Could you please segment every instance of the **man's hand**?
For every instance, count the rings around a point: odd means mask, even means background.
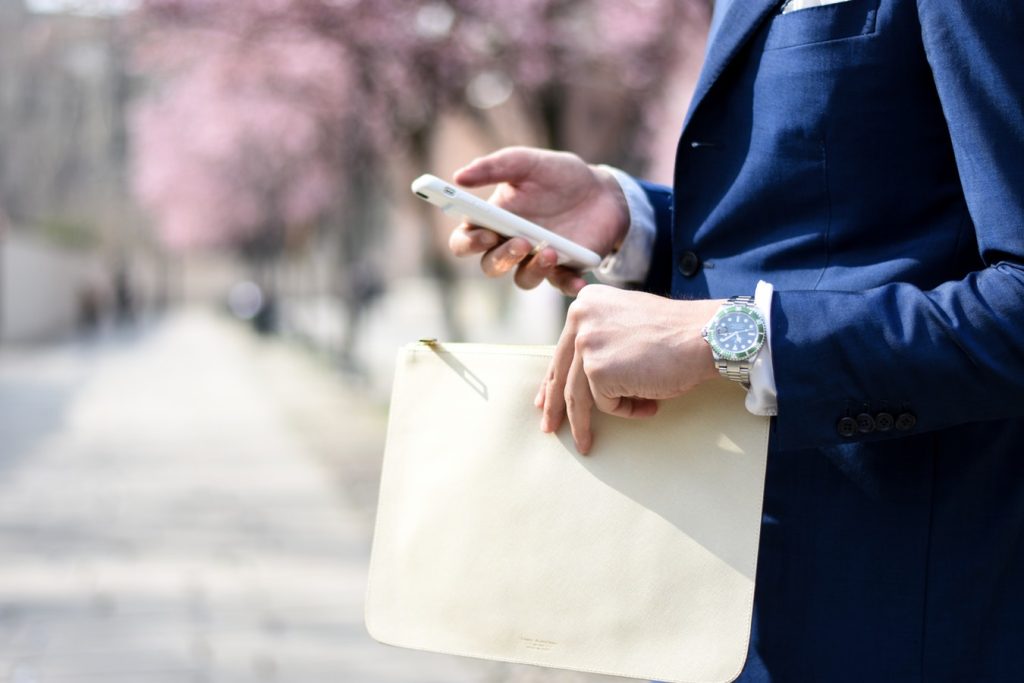
[[[555,432],[567,415],[577,450],[584,455],[592,448],[591,414],[593,408],[612,415],[637,418],[653,416],[657,411],[657,400],[677,396],[718,375],[708,344],[701,338],[701,330],[718,309],[722,300],[681,301],[599,285],[590,285],[583,289],[570,307],[565,325],[546,376],[534,402],[542,411],[541,430]]]
[[[622,190],[610,173],[589,165],[574,154],[521,147],[510,147],[475,160],[455,173],[454,182],[466,187],[497,186],[488,201],[570,239],[603,256],[617,248],[629,227],[629,212]],[[532,289],[545,279],[568,295],[573,296],[586,284],[577,271],[556,265],[557,253],[550,247],[531,255],[532,247],[524,238],[505,239],[491,231],[464,223],[452,233],[449,243],[451,251],[459,257],[482,253],[481,267],[488,276],[498,277],[516,268],[514,281],[521,288]]]

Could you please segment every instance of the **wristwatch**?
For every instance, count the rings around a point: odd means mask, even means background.
[[[702,336],[710,346],[716,366],[722,376],[740,383],[747,389],[750,385],[749,377],[751,364],[765,343],[766,335],[766,326],[763,316],[754,304],[754,298],[747,296],[734,296],[726,301],[702,330]]]

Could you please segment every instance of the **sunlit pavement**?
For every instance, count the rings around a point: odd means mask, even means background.
[[[361,623],[369,540],[368,519],[375,483],[383,410],[342,394],[326,363],[252,338],[243,328],[207,313],[174,315],[144,331],[108,333],[99,339],[38,352],[0,352],[0,678],[17,683],[56,681],[417,681],[490,681],[490,665],[447,657],[394,650],[370,641]],[[327,452],[336,434],[346,434],[355,452]],[[351,481],[337,473],[361,459]]]

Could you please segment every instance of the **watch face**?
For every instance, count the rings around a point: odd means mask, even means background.
[[[709,325],[708,339],[716,356],[726,360],[742,360],[755,355],[764,343],[765,331],[763,319],[757,310],[747,306],[736,305],[723,307]]]

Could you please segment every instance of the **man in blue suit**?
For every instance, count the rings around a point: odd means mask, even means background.
[[[499,184],[492,199],[609,256],[601,270],[610,282],[636,281],[640,291],[584,284],[578,275],[555,266],[555,254],[466,225],[452,234],[451,247],[459,255],[482,253],[482,268],[493,276],[514,270],[517,284],[530,288],[545,279],[575,295],[552,367],[537,396],[544,430],[555,430],[566,416],[580,451],[590,450],[592,409],[627,416],[651,415],[659,399],[676,395],[720,373],[749,385],[748,408],[773,418],[751,647],[741,681],[1018,681],[1024,679],[1024,3],[1004,0],[719,0],[705,65],[679,142],[673,189],[640,182],[566,154],[515,148],[476,160],[455,177],[468,186]],[[755,295],[734,303],[767,325],[768,341],[743,362],[722,358],[743,337],[743,325],[712,330],[715,350],[700,333],[728,297]]]

